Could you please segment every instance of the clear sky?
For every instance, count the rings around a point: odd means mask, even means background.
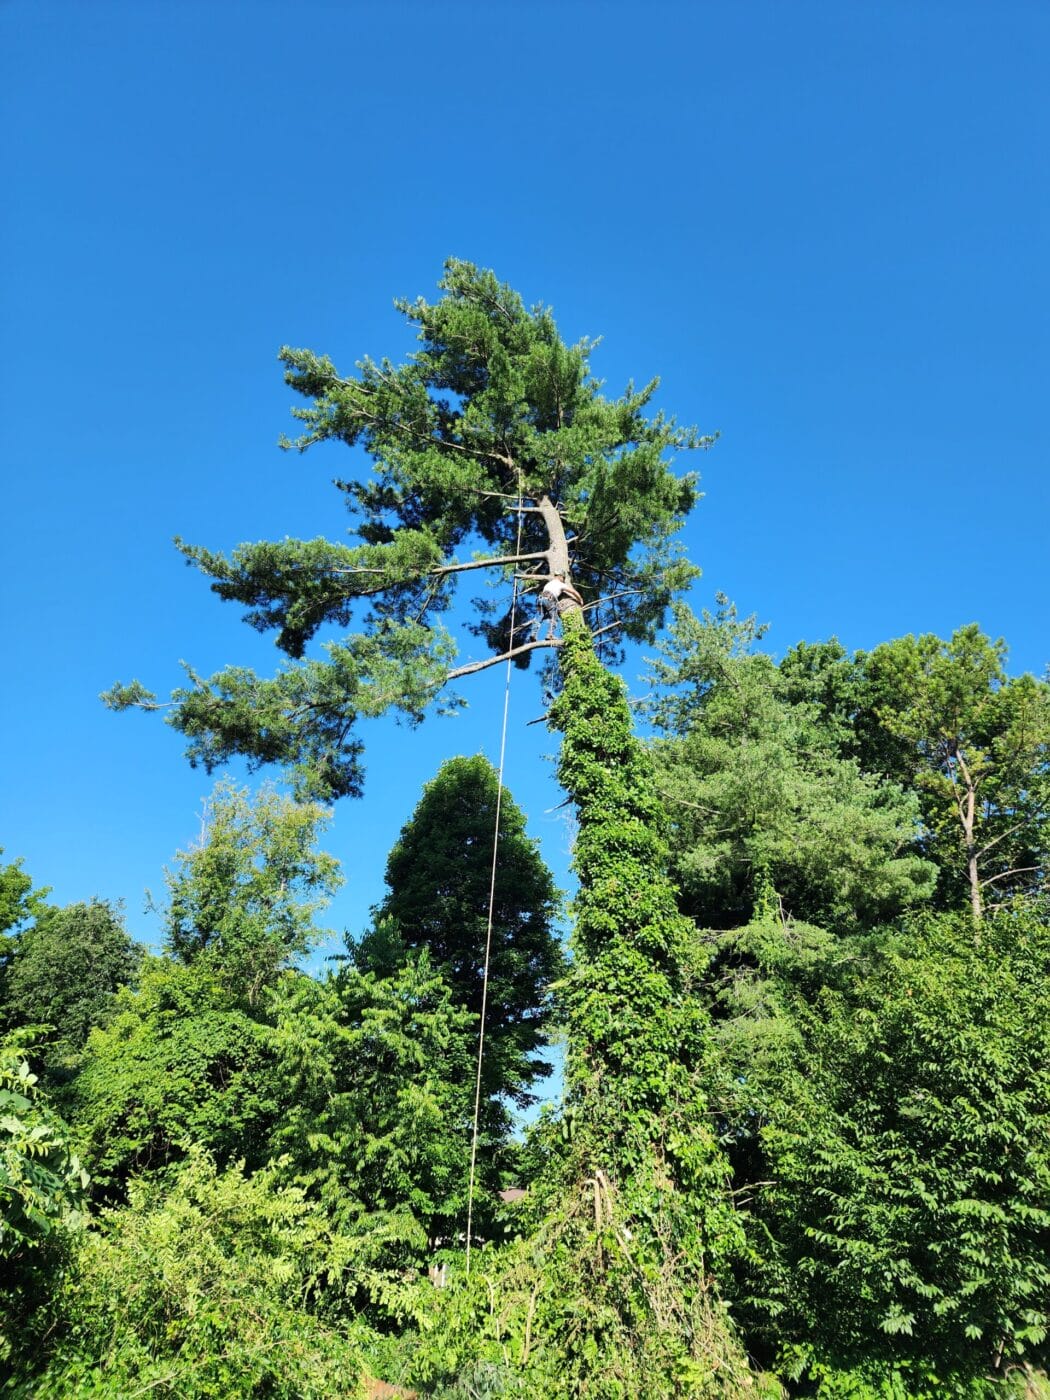
[[[551,303],[565,336],[603,335],[594,367],[617,393],[628,378],[662,377],[659,406],[722,437],[699,462],[706,492],[686,535],[704,575],[693,601],[709,606],[717,589],[771,622],[771,649],[837,634],[849,648],[974,621],[1011,644],[1011,669],[1043,672],[1050,661],[1048,535],[1050,195],[1050,7],[1042,0],[884,0],[505,3],[132,0],[0,0],[0,101],[2,108],[3,535],[0,843],[60,900],[124,897],[133,933],[156,934],[142,900],[178,847],[193,839],[210,780],[184,764],[179,739],[155,717],[107,713],[97,693],[134,675],[161,692],[179,682],[179,657],[206,672],[233,661],[270,669],[278,654],[181,563],[172,535],[218,548],[286,535],[342,537],[348,523],[330,477],[353,471],[345,448],[289,457],[275,447],[292,402],[274,358],[281,343],[312,347],[346,367],[364,353],[402,358],[412,347],[391,298],[431,294],[449,253],[492,267],[530,301]],[[330,921],[359,929],[380,892],[384,854],[443,756],[498,749],[502,676],[490,673],[470,689],[468,713],[412,732],[372,726],[366,799],[341,805],[328,841],[350,878]],[[535,681],[515,675],[507,780],[563,883],[570,832],[551,779]]]

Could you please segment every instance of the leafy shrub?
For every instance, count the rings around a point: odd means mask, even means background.
[[[899,1370],[908,1396],[982,1393],[985,1373],[1001,1376],[1009,1364],[1046,1365],[1050,1279],[1050,998],[1050,928],[1028,913],[1013,910],[975,926],[966,915],[923,919],[879,955],[851,993],[826,990],[816,1008],[801,1018],[807,1051],[804,1068],[786,1076],[782,1096],[760,1106],[767,1118],[762,1134],[772,1186],[756,1202],[754,1240],[763,1260],[760,1277],[769,1332],[790,1343],[797,1374],[823,1375],[821,1395],[851,1394],[830,1373],[858,1374],[876,1361],[884,1378]]]
[[[38,1095],[36,1077],[18,1048],[0,1048],[0,1363],[6,1360],[30,1323],[30,1316],[43,1301],[50,1278],[60,1269],[70,1235],[82,1228],[85,1220],[82,1209],[89,1178],[69,1146],[69,1129]]]
[[[208,1154],[194,1149],[173,1179],[132,1182],[128,1207],[102,1212],[101,1227],[87,1235],[57,1303],[65,1324],[45,1374],[32,1374],[26,1361],[12,1394],[48,1400],[70,1397],[121,1397],[148,1392],[194,1400],[198,1397],[286,1397],[293,1400],[321,1400],[354,1395],[361,1368],[356,1341],[321,1321],[307,1309],[320,1264],[331,1248],[325,1220],[294,1188],[275,1189],[269,1171],[248,1178],[236,1167],[220,1174]]]

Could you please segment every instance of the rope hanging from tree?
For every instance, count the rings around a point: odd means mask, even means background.
[[[466,1237],[466,1275],[470,1276],[472,1236],[472,1223],[479,1127],[485,1030],[498,858],[499,829],[501,812],[512,665],[509,658],[507,663],[498,771],[498,776],[483,974],[473,1121],[468,1191]],[[510,615],[509,636],[514,642],[519,583],[515,572]],[[521,553],[523,500],[519,473],[516,555]]]

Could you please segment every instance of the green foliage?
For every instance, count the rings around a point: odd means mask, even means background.
[[[40,914],[46,907],[45,902],[49,889],[34,890],[32,879],[22,868],[22,860],[16,860],[0,867],[0,938],[23,925]],[[0,943],[0,950],[6,950],[4,944]],[[0,855],[4,849],[0,847]]]
[[[725,1194],[727,1168],[711,1131],[705,1129],[712,1066],[710,1024],[690,985],[692,928],[676,907],[674,888],[667,878],[666,819],[654,786],[649,758],[634,735],[622,683],[598,663],[585,628],[569,622],[563,658],[564,686],[550,719],[565,735],[558,775],[575,803],[580,828],[573,859],[580,886],[574,902],[573,967],[565,997],[575,1034],[568,1058],[569,1110],[590,1140],[585,1150],[597,1156],[589,1169],[605,1168],[643,1217],[653,1206],[630,1200],[635,1173],[648,1193],[661,1178],[660,1205],[672,1215],[681,1209],[689,1240],[682,1242],[684,1272],[724,1260],[736,1246],[739,1234]]]
[[[6,977],[7,995],[6,1017],[10,1028],[49,1027],[45,1042],[35,1034],[34,1054],[39,1056],[49,1085],[62,1086],[75,1070],[91,1027],[102,1024],[110,1013],[118,989],[134,980],[143,950],[128,936],[120,908],[98,899],[40,911],[34,923],[18,935]]]
[[[195,1150],[173,1180],[134,1183],[127,1208],[102,1213],[101,1226],[87,1238],[55,1304],[63,1321],[46,1373],[35,1373],[40,1357],[23,1356],[19,1378],[8,1393],[45,1400],[75,1396],[121,1399],[148,1391],[191,1399],[266,1396],[279,1400],[322,1400],[359,1394],[360,1354],[354,1333],[321,1320],[306,1306],[332,1248],[325,1217],[294,1188],[277,1186],[270,1171],[246,1178],[236,1166],[219,1175],[207,1154]]]
[[[18,1050],[0,1046],[0,1365],[6,1364],[28,1325],[29,1314],[41,1303],[51,1277],[59,1270],[68,1237],[84,1226],[84,1195],[89,1180],[71,1146],[69,1130],[39,1094],[36,1077]]]
[[[1010,678],[1005,672],[1006,647],[971,625],[958,629],[947,642],[931,634],[896,639],[850,659],[836,643],[797,646],[779,667],[792,698],[816,705],[824,728],[834,734],[842,752],[857,759],[865,771],[882,775],[918,793],[923,821],[917,848],[941,870],[937,894],[940,907],[957,908],[966,903],[978,919],[984,909],[1005,906],[1015,896],[1045,897],[1050,822],[1050,684],[1028,675]]]
[[[416,723],[446,685],[456,646],[439,619],[452,603],[457,582],[484,566],[505,582],[520,563],[540,573],[569,566],[565,525],[573,529],[572,568],[599,625],[636,640],[652,636],[670,601],[697,574],[675,547],[674,536],[697,498],[694,478],[673,475],[666,454],[710,442],[649,408],[658,382],[608,400],[588,367],[592,344],[565,345],[547,308],[528,309],[516,293],[470,263],[448,261],[438,302],[398,302],[421,347],[402,365],[363,359],[355,377],[342,377],[328,359],[305,350],[282,349],[288,384],[311,403],[293,411],[304,426],[296,448],[334,439],[364,449],[372,470],[341,485],[362,544],[296,540],[243,545],[230,557],[178,541],[181,552],[207,575],[219,597],[244,604],[249,626],[275,632],[290,665],[268,680],[242,667],[228,667],[208,679],[189,670],[189,684],[173,694],[166,721],[187,737],[189,760],[211,769],[240,754],[253,766],[275,763],[290,769],[299,797],[358,795],[362,782],[361,745],[355,734],[356,719],[395,709]],[[115,686],[103,698],[112,708],[158,708],[154,695],[137,681]],[[500,651],[515,641],[489,618],[492,604],[481,596],[477,628]],[[360,629],[324,645],[324,660],[304,654],[322,628],[346,629],[360,617]],[[485,547],[480,559],[457,558],[457,551],[474,543]],[[524,514],[507,508],[508,498],[532,502]]]
[[[699,617],[677,604],[670,636],[653,668],[658,697],[646,706],[658,727],[673,736],[654,745],[657,782],[673,816],[672,870],[682,892],[683,908],[705,927],[725,929],[750,921],[762,889],[770,884],[794,918],[841,933],[874,927],[931,896],[936,871],[912,850],[919,818],[918,798],[876,774],[863,773],[854,759],[840,757],[834,737],[814,705],[791,697],[771,658],[750,650],[763,631],[750,618],[741,622],[723,597],[718,614]]]
[[[187,755],[192,767],[203,766],[209,774],[236,756],[246,757],[251,772],[271,763],[287,768],[297,798],[303,801],[361,795],[363,746],[352,733],[356,720],[396,709],[416,725],[443,685],[455,650],[451,637],[438,625],[425,626],[408,621],[396,627],[380,622],[374,635],[354,634],[324,647],[328,659],[303,661],[267,680],[242,667],[229,666],[207,680],[187,667],[190,685],[174,691],[165,721],[188,738]],[[101,697],[111,709],[158,708],[153,694],[136,682],[115,686]]]
[[[1003,670],[1006,648],[973,625],[957,630],[947,643],[929,634],[884,644],[860,660],[872,736],[914,782],[922,798],[929,851],[945,871],[956,903],[969,894],[975,914],[985,905],[1003,906],[1015,895],[1045,891],[1050,851],[1050,685],[1029,675],[1008,679]]]
[[[546,1045],[550,1015],[549,988],[564,970],[564,959],[552,928],[557,896],[552,875],[525,830],[525,817],[508,791],[502,792],[495,882],[493,887],[493,846],[499,775],[481,755],[449,759],[431,782],[387,859],[386,878],[389,891],[377,910],[379,923],[393,923],[399,938],[391,942],[388,929],[367,937],[354,953],[359,966],[384,972],[403,955],[403,949],[426,948],[448,979],[457,1003],[471,1013],[467,1034],[475,1046],[481,1009],[490,890],[494,891],[493,926],[486,1021],[483,1091],[488,1102],[488,1133],[506,1132],[504,1097],[522,1106],[533,1101],[528,1088],[550,1068],[538,1055]]]
[[[47,889],[34,890],[32,880],[22,868],[21,859],[0,866],[0,1026],[6,1018],[5,1006],[7,998],[6,981],[10,963],[16,948],[18,931],[46,909]],[[0,856],[4,852],[0,846]]]
[[[92,1035],[74,1091],[75,1116],[95,1178],[109,1191],[120,1190],[130,1173],[164,1167],[196,1143],[208,1148],[224,1163],[241,1156],[254,1168],[265,1160],[271,1127],[287,1096],[279,1073],[267,999],[291,960],[303,953],[317,934],[313,918],[340,881],[337,861],[313,847],[328,815],[316,805],[299,805],[266,789],[252,800],[245,791],[220,784],[210,805],[202,838],[168,875],[167,942],[176,959],[147,958],[138,989],[121,993],[108,1024]]]
[[[90,1035],[80,1075],[74,1087],[75,1121],[93,1177],[110,1192],[119,1192],[131,1173],[157,1169],[181,1158],[192,1143],[205,1146],[223,1162],[243,1156],[253,1166],[264,1162],[269,1136],[280,1099],[270,1028],[231,1001],[227,987],[207,959],[186,967],[166,958],[146,958],[137,989],[120,991],[110,1022]]]
[[[757,1102],[770,1185],[753,1205],[758,1251],[765,1261],[757,1282],[769,1334],[794,1343],[794,1355],[846,1373],[877,1361],[887,1376],[894,1367],[942,1385],[975,1386],[985,1372],[1012,1363],[1046,1364],[1050,1284],[1050,1075],[1045,1051],[1050,1041],[1050,929],[1021,908],[987,919],[977,933],[965,915],[921,919],[881,952],[848,992],[825,991],[812,1011],[799,1012],[806,1057]],[[923,1394],[917,1378],[903,1394]]]
[[[370,1239],[368,1284],[374,1302],[397,1270],[425,1265],[428,1239],[453,1236],[463,1227],[473,1089],[470,1014],[455,1005],[452,990],[423,950],[406,958],[389,978],[347,967],[322,983],[301,975],[284,980],[274,1001],[277,1065],[286,1105],[273,1133],[273,1149],[283,1155],[283,1172],[324,1205],[330,1219],[346,1234]]]
[[[179,867],[168,875],[167,940],[172,953],[187,965],[201,960],[211,967],[239,1004],[255,1005],[265,987],[319,935],[312,920],[342,882],[337,860],[313,847],[329,816],[316,804],[300,805],[266,788],[254,797],[229,785],[219,783],[208,809],[204,833],[197,846],[179,854]]]
[[[575,574],[585,588],[616,577],[627,565],[637,542],[644,541],[649,555],[632,563],[647,575],[696,497],[694,481],[673,477],[663,456],[668,449],[702,446],[709,441],[659,415],[645,416],[658,382],[608,401],[589,371],[590,341],[566,347],[547,307],[526,308],[520,297],[490,272],[452,258],[446,263],[439,302],[397,302],[423,347],[403,366],[364,359],[357,378],[341,378],[326,358],[287,348],[281,352],[289,385],[314,402],[293,412],[305,426],[296,448],[331,439],[362,445],[377,467],[373,480],[344,483],[344,490],[362,516],[361,536],[372,544],[395,544],[403,530],[422,530],[446,550],[472,532],[487,544],[508,549],[516,539],[517,521],[505,513],[496,493],[550,496],[578,528]],[[644,636],[669,596],[659,584],[639,597],[627,619]],[[548,548],[540,521],[525,521],[524,552]],[[342,590],[370,589],[367,575]],[[414,597],[400,611],[415,611]],[[250,572],[241,586],[252,587]]]

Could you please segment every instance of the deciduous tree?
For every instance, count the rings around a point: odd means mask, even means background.
[[[239,1001],[253,1006],[278,973],[322,934],[313,920],[342,882],[337,860],[314,848],[329,814],[315,803],[299,804],[267,788],[254,796],[227,784],[219,784],[208,806],[200,841],[179,856],[176,868],[167,877],[169,900],[164,912],[168,946],[175,957],[187,964],[205,961]]]
[[[879,774],[918,793],[923,822],[916,834],[916,850],[939,867],[938,904],[949,909],[967,903],[975,920],[1019,896],[1046,896],[1050,841],[1050,681],[1027,675],[1009,677],[1005,669],[1007,648],[973,624],[957,629],[948,641],[931,634],[903,637],[849,657],[837,643],[798,644],[779,667],[792,700],[816,704],[824,728],[835,735],[844,756],[855,758],[866,773]]]
[[[1020,908],[987,917],[976,932],[967,913],[921,918],[877,952],[866,974],[843,991],[828,991],[798,1019],[806,1045],[805,1059],[752,1104],[766,1149],[765,1186],[753,1191],[758,1252],[766,1261],[754,1281],[772,1335],[793,1343],[796,1363],[862,1373],[902,1371],[908,1394],[986,1394],[980,1378],[1017,1364],[1046,1365],[1050,1311],[1050,1153],[1046,1131],[1050,1102],[1046,1047],[1050,1040],[1050,934],[1044,922]]]
[[[922,798],[928,849],[944,870],[947,890],[967,898],[974,918],[979,920],[985,909],[1003,907],[1018,895],[1045,893],[1050,862],[1050,684],[1028,675],[1008,678],[1004,669],[1007,648],[1001,639],[993,642],[974,624],[957,630],[946,643],[930,633],[886,643],[859,659],[863,677],[862,697],[867,733],[913,781]]]
[[[7,1017],[10,1028],[33,1025],[50,1028],[34,1038],[51,1087],[71,1074],[92,1027],[103,1023],[111,1009],[118,989],[134,980],[143,950],[128,935],[121,908],[97,899],[44,910],[17,938],[7,977]]]

